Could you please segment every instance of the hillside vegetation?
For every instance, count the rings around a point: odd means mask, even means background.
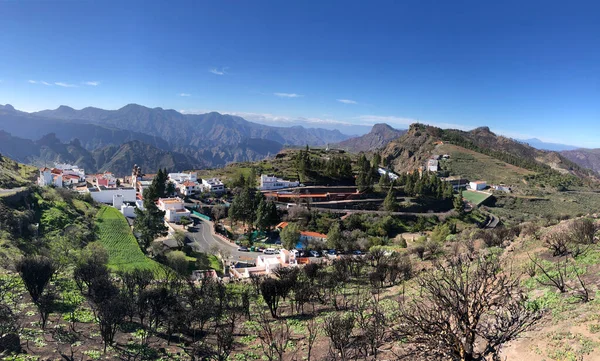
[[[33,183],[37,175],[37,169],[34,167],[21,164],[11,159],[0,154],[0,189],[7,189],[27,186]]]
[[[108,266],[115,271],[130,271],[134,269],[147,269],[155,272],[160,269],[160,265],[144,255],[137,242],[126,219],[120,211],[112,207],[102,206],[96,216],[96,225],[98,228],[98,240],[108,252]]]

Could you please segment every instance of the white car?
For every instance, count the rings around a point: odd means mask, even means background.
[[[275,249],[273,248],[268,248],[264,250],[263,249],[263,254],[272,255],[280,253]]]

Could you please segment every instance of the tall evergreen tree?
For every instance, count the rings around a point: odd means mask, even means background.
[[[384,198],[383,206],[384,210],[389,211],[387,212],[392,212],[396,211],[398,206],[396,200],[393,187],[390,186],[387,194],[385,200]]]
[[[463,193],[461,189],[458,196],[454,198],[453,203],[454,209],[460,214],[458,215],[462,215],[464,214],[464,210]]]

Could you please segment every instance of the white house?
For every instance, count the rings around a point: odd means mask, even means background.
[[[37,181],[38,185],[43,187],[44,186],[49,186],[54,184],[54,178],[51,169],[50,169],[46,167],[40,169],[40,174]]]
[[[282,249],[279,255],[273,256],[268,256],[262,255],[257,257],[256,266],[243,268],[231,268],[230,272],[233,277],[240,278],[248,278],[252,275],[267,275],[272,273],[282,267],[298,266],[295,254],[286,250]]]
[[[188,181],[195,182],[198,180],[197,177],[197,173],[195,172],[190,172],[188,173],[169,173],[168,176],[169,180],[173,181],[175,184],[179,184]]]
[[[115,196],[121,196],[117,202],[127,202],[134,203],[136,200],[136,192],[134,188],[128,187],[116,187],[110,188],[103,186],[97,186],[87,189],[93,199],[99,203],[110,204],[114,204]]]
[[[507,193],[511,193],[512,190],[511,187],[504,185],[494,185],[491,187],[495,190],[500,191]]]
[[[84,182],[85,180],[85,173],[84,169],[77,167],[79,166],[63,163],[55,163],[55,168],[59,170],[61,170],[63,175],[73,175],[78,176],[79,180],[79,182]]]
[[[202,179],[202,188],[204,192],[212,192],[217,193],[224,192],[225,188],[223,183],[220,179],[216,178],[211,178],[209,179]]]
[[[56,187],[72,186],[85,181],[85,174],[83,170],[71,165],[58,163],[56,167],[51,169],[46,167],[40,169],[40,174],[37,180],[38,185],[43,186],[48,186],[52,185]]]
[[[487,183],[484,181],[473,181],[469,183],[470,188],[473,190],[482,190],[486,188],[487,188]]]
[[[182,199],[178,197],[173,198],[159,198],[157,206],[161,210],[165,211],[165,220],[171,222],[179,222],[182,217],[190,217],[191,213],[189,210],[184,207],[184,203]]]
[[[398,179],[399,176],[389,170],[379,167],[378,169],[378,173],[381,175],[386,175],[387,173],[388,178],[394,181]]]
[[[178,188],[180,193],[185,196],[189,196],[197,193],[201,191],[201,187],[198,182],[194,181],[186,181],[182,183],[177,185]]]
[[[274,190],[286,188],[298,187],[300,182],[296,181],[288,181],[278,178],[274,176],[265,175],[261,175],[260,180],[260,190]]]
[[[428,162],[427,167],[428,171],[433,172],[437,172],[439,168],[439,161],[435,159],[429,159]]]

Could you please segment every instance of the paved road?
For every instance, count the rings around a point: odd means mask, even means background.
[[[254,252],[245,252],[237,251],[237,246],[228,242],[224,241],[217,237],[213,236],[212,231],[212,224],[195,216],[192,216],[195,222],[194,227],[189,227],[187,234],[188,238],[192,241],[194,250],[198,252],[209,253],[220,252],[225,258],[233,260],[254,261],[260,253]]]
[[[20,188],[4,189],[0,189],[0,194],[14,193],[22,191],[26,189],[26,187],[18,187]]]
[[[500,222],[500,219],[496,216],[490,213],[489,216],[490,217],[489,221],[485,227],[484,228],[488,229],[492,229],[497,227]]]

